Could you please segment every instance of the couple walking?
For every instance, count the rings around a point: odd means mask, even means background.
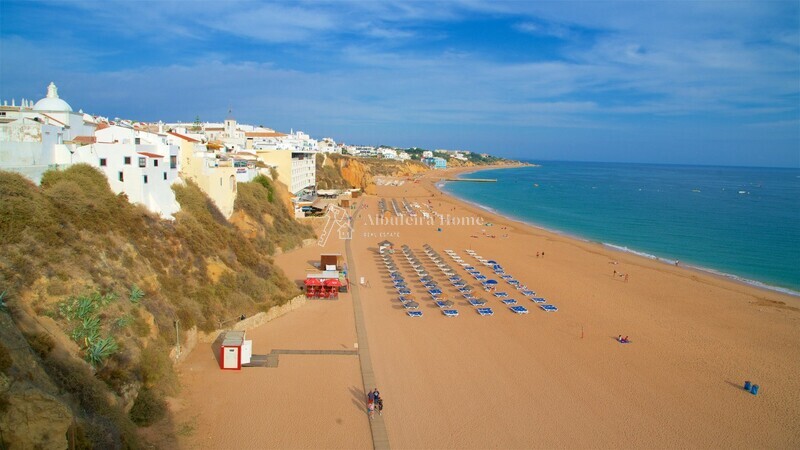
[[[383,404],[383,400],[379,392],[376,388],[369,392],[367,397],[368,401],[367,408],[368,406],[368,413],[371,420],[374,416],[376,408],[380,415],[382,415]]]

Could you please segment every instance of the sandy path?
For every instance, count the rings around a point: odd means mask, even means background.
[[[209,344],[199,344],[180,369],[186,406],[180,413],[196,430],[181,439],[181,448],[231,449],[286,448],[371,448],[370,433],[364,410],[364,393],[357,355],[280,355],[278,368],[251,368],[240,371],[220,371]],[[246,333],[254,341],[253,354],[268,354],[274,349],[318,350],[352,350],[356,341],[352,305],[349,294],[343,294],[338,301],[310,301],[303,307]],[[315,245],[278,256],[276,261],[291,279],[305,279],[306,269],[312,269],[311,262],[318,261],[320,252],[343,252],[342,241],[332,238],[324,249]]]

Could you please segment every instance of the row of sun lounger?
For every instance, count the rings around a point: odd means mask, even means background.
[[[523,295],[539,305],[542,310],[549,312],[556,312],[558,309],[555,305],[547,304],[545,299],[541,297],[536,297],[536,293],[523,285],[511,275],[507,273],[497,261],[484,259],[473,250],[467,249],[466,253],[476,259],[479,263],[491,268],[496,275],[518,291]],[[496,280],[490,280],[476,268],[463,260],[457,253],[451,250],[444,251],[456,262],[462,265],[466,271],[472,275],[476,280],[481,282],[486,290],[490,290],[495,289],[498,283]],[[505,292],[497,291],[492,295],[502,299],[502,303],[509,305],[511,310],[518,313],[526,313],[527,309],[523,312],[524,307],[517,305],[517,301],[509,298],[509,294]],[[521,307],[517,308],[510,305],[519,306]]]
[[[476,307],[476,312],[482,316],[490,316],[494,314],[493,309],[485,306],[487,301],[475,297],[472,288],[455,271],[431,246],[426,244],[423,249],[431,263],[435,265],[455,288],[460,292],[470,305]],[[453,308],[454,303],[446,298],[442,289],[428,272],[424,265],[416,256],[409,246],[403,245],[402,251],[408,263],[417,274],[421,285],[426,289],[428,294],[446,317],[458,317],[458,310]],[[418,310],[419,304],[411,295],[411,290],[403,277],[400,273],[394,260],[390,253],[382,256],[384,263],[389,271],[391,280],[399,295],[399,299],[410,317],[420,317],[424,314]],[[538,304],[542,310],[549,312],[558,311],[557,306],[546,304],[545,298],[535,297],[535,292],[522,285],[510,275],[506,274],[500,265],[495,261],[483,259],[473,251],[467,249],[467,253],[474,257],[484,265],[489,267],[502,279],[532,301]],[[495,288],[497,284],[497,280],[490,280],[477,269],[464,261],[453,250],[444,250],[454,261],[459,264],[488,290]],[[493,296],[500,298],[502,303],[508,306],[511,311],[517,314],[527,314],[528,310],[524,306],[518,305],[516,299],[508,298],[509,294],[505,292],[494,292]]]

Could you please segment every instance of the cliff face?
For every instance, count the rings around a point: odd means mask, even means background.
[[[431,170],[426,166],[416,161],[400,161],[376,159],[366,159],[337,155],[327,155],[323,168],[329,164],[335,169],[340,179],[350,187],[362,189],[366,193],[371,194],[375,191],[374,176],[402,177],[411,176]]]
[[[181,207],[174,221],[163,220],[111,192],[103,174],[87,165],[76,165],[64,171],[46,172],[39,187],[14,173],[0,172],[0,345],[0,403],[0,448],[65,448],[68,434],[77,447],[115,448],[136,447],[140,439],[135,425],[145,426],[167,415],[165,397],[176,391],[176,379],[168,353],[174,342],[176,320],[183,331],[194,326],[208,331],[241,314],[249,316],[282,304],[299,293],[296,286],[274,264],[270,255],[279,249],[288,250],[314,235],[310,228],[295,221],[286,206],[284,189],[267,178],[249,183],[240,183],[235,210],[252,232],[244,232],[225,219],[207,196],[193,183],[172,186]]]

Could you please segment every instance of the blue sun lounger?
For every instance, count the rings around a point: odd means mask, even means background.
[[[448,300],[449,301],[436,301],[435,304],[440,308],[447,308],[453,306],[453,302]]]
[[[457,310],[451,309],[447,309],[449,310],[444,310],[442,311],[445,316],[448,317],[457,317],[459,313],[458,312]]]
[[[521,293],[526,296],[529,297],[535,297],[536,293],[534,291],[528,290],[521,290]]]
[[[397,289],[399,295],[410,295],[411,293],[412,292],[408,289],[400,288]]]
[[[508,305],[512,305],[517,304],[517,301],[514,299],[506,299],[502,300],[502,303]]]
[[[495,292],[493,295],[498,298],[504,298],[508,297],[508,293],[504,292]]]
[[[472,306],[482,306],[486,304],[487,303],[483,300],[475,298],[468,299],[468,301]]]
[[[410,302],[405,302],[403,305],[405,309],[409,310],[413,310],[418,309],[419,305],[418,303],[413,301],[408,301]]]
[[[421,317],[423,316],[423,312],[421,311],[407,311],[407,315],[410,317]]]
[[[522,306],[517,306],[519,305],[515,306],[510,306],[510,310],[517,314],[528,314],[529,311],[524,307]]]
[[[547,301],[543,298],[539,297],[534,297],[530,299],[536,303],[544,303]]]
[[[539,306],[545,311],[550,312],[554,312],[558,311],[558,309],[555,305],[547,304],[543,304]]]
[[[491,316],[494,314],[492,309],[487,307],[488,308],[477,308],[477,311],[479,315],[484,316]]]

